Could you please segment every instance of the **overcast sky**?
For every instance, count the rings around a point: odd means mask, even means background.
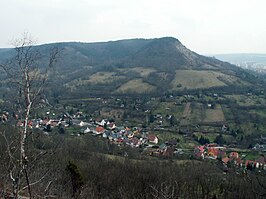
[[[26,31],[35,37],[40,44],[64,41],[76,41],[87,42],[106,41],[133,38],[154,38],[168,36],[172,36],[178,38],[184,45],[192,50],[202,54],[225,53],[266,53],[266,0],[0,0],[0,29],[1,27],[0,47],[9,47],[12,40],[21,36],[22,33]]]

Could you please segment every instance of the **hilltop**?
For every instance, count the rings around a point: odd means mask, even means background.
[[[165,38],[147,39],[132,39],[115,41],[91,43],[83,43],[75,42],[47,44],[34,47],[42,53],[47,54],[52,47],[57,47],[62,50],[61,57],[53,77],[51,84],[62,85],[52,91],[62,94],[62,89],[72,93],[75,96],[82,96],[106,94],[159,94],[168,92],[172,93],[186,91],[191,91],[200,89],[239,90],[245,89],[257,83],[254,76],[242,69],[234,65],[216,59],[212,57],[206,57],[198,54],[186,48],[178,39],[171,37],[163,37]],[[13,49],[4,49],[0,51],[0,58],[2,61],[12,56]]]

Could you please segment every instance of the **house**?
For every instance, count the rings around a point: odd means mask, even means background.
[[[218,157],[219,149],[215,147],[210,147],[207,149],[207,153],[209,157],[209,158],[216,159]]]
[[[228,128],[224,123],[221,130],[223,131],[221,132],[226,132]]]
[[[79,124],[79,126],[83,127],[84,126],[89,126],[90,124],[86,122],[81,121]]]
[[[1,117],[0,117],[3,122],[9,121],[8,120],[8,114],[3,113]]]
[[[231,159],[227,157],[223,157],[225,158],[222,158],[222,162],[225,164],[227,164],[230,160]]]
[[[231,159],[235,159],[239,158],[239,154],[236,152],[231,152],[229,156]]]
[[[253,149],[258,150],[260,151],[265,149],[266,147],[263,145],[261,145],[257,143],[256,145],[255,143],[255,147],[254,145]]]
[[[99,124],[99,125],[104,126],[108,123],[104,120],[102,120]]]
[[[158,137],[153,134],[149,134],[147,138],[149,142],[154,144],[158,144],[159,140]]]
[[[223,159],[221,158],[227,157],[226,151],[220,148],[218,149],[218,153],[217,157]]]
[[[259,168],[259,163],[255,161],[247,160],[246,159],[245,165],[246,169],[253,170],[251,169]]]
[[[83,112],[78,112],[73,116],[77,118],[83,117]]]
[[[82,132],[85,134],[91,132],[91,131],[88,127]]]
[[[125,127],[126,132],[127,131],[131,131],[132,130],[128,127]]]
[[[205,147],[203,146],[197,146],[194,150],[194,157],[197,159],[204,159],[204,157]]]
[[[140,135],[140,131],[141,130],[137,129],[133,131],[133,134],[136,135]]]
[[[265,155],[262,155],[255,161],[258,162],[260,167],[265,169],[266,167],[266,159]]]
[[[25,121],[18,121],[17,124],[17,126],[22,127],[24,127]],[[28,126],[29,128],[33,128],[33,123],[30,119],[28,122]]]
[[[94,132],[94,133],[98,134],[102,134],[105,130],[102,126],[98,126],[98,128],[97,126]]]
[[[132,132],[130,133],[125,132],[125,136],[126,134],[128,138],[133,138],[134,136],[134,134]]]
[[[243,160],[240,160],[242,159],[238,157],[238,158],[235,159],[234,162],[236,165],[242,167],[243,165]]]
[[[17,124],[17,126],[22,127],[24,126],[24,123],[22,121],[18,121]]]
[[[119,138],[115,141],[120,144],[123,143],[124,139],[123,141],[123,138]]]
[[[218,147],[218,144],[214,143],[211,143],[209,144],[204,145],[208,148],[211,147]]]
[[[49,119],[47,118],[43,119],[40,119],[39,122],[40,126],[46,126],[46,125],[49,121]]]
[[[103,135],[102,133],[103,138],[107,138],[113,133],[109,131],[104,131]]]
[[[130,140],[131,147],[132,146],[139,147],[141,143],[140,142],[138,138],[134,137]]]
[[[29,128],[33,128],[33,121],[31,120],[28,121],[28,126]]]
[[[109,140],[115,141],[115,143],[118,139],[119,138],[117,133],[113,133],[111,132],[109,136],[108,135]]]
[[[47,126],[49,123],[51,127],[55,127],[58,126],[58,125],[60,121],[58,120],[54,120],[50,119],[48,123],[47,122]]]
[[[109,129],[114,130],[116,127],[115,123],[111,122],[112,123],[108,122],[107,121],[107,125]]]

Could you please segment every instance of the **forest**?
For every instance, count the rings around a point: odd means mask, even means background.
[[[114,145],[110,145],[107,140],[99,140],[100,138],[87,135],[81,138],[80,137],[70,138],[63,135],[55,134],[49,137],[45,136],[40,132],[36,132],[30,135],[28,146],[30,150],[29,158],[34,161],[29,161],[27,165],[28,171],[28,177],[33,184],[31,186],[31,193],[34,198],[265,198],[266,194],[265,185],[266,181],[265,171],[260,172],[251,170],[244,172],[233,165],[228,170],[224,170],[221,162],[206,161],[202,161],[191,159],[182,160],[167,158],[156,159],[140,156],[137,150],[132,148],[122,149]],[[5,129],[12,129],[12,133],[5,136],[1,136],[1,150],[0,171],[1,175],[0,188],[4,196],[10,194],[12,185],[9,178],[9,171],[12,167],[6,146],[6,142],[4,138],[14,140],[17,135],[17,131],[7,126],[2,126],[0,131],[5,132]],[[27,194],[26,178],[23,175],[22,184],[20,195]],[[15,159],[17,142],[12,142],[8,149],[14,154]],[[124,156],[125,149],[128,155]]]

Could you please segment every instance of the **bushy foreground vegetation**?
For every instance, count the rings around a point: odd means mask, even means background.
[[[123,150],[117,146],[110,144],[108,141],[89,135],[81,137],[69,137],[55,134],[50,136],[44,135],[40,132],[32,132],[29,141],[28,146],[31,152],[29,156],[28,173],[31,184],[30,188],[33,196],[37,198],[150,198],[261,198],[265,197],[266,191],[265,186],[266,180],[263,173],[258,174],[253,171],[248,171],[248,173],[238,172],[236,168],[230,168],[229,172],[224,172],[221,165],[215,161],[205,162],[194,160],[160,159],[151,159],[148,157],[142,157],[137,150],[128,148]],[[0,173],[0,189],[7,194],[11,187],[9,176],[9,168],[12,168],[11,163],[16,160],[16,139],[17,133],[16,129],[8,127],[2,125],[1,130],[6,135],[0,137],[1,146]],[[20,195],[27,195],[26,185],[25,188],[21,187]],[[8,154],[8,150],[12,151],[14,154],[12,161]],[[13,140],[8,149],[7,147],[7,140]],[[123,151],[127,151],[127,156],[124,155]]]

